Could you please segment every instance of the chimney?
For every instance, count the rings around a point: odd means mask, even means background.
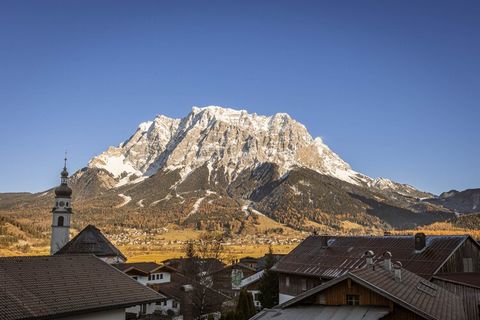
[[[370,250],[369,250],[365,252],[366,264],[368,266],[373,266],[373,262],[374,252]]]
[[[184,320],[192,320],[194,319],[193,310],[193,301],[192,297],[193,291],[193,286],[189,284],[188,284],[181,286],[181,290],[184,292],[182,301],[180,306],[182,315]]]
[[[393,270],[392,269],[392,264],[391,260],[392,256],[391,252],[387,251],[383,253],[383,264],[385,269],[389,271]]]
[[[329,236],[323,235],[324,236],[320,236],[320,244],[322,248],[327,248],[328,246],[328,244]]]
[[[402,281],[402,266],[401,262],[397,261],[393,264],[394,272],[394,279],[399,282]]]
[[[414,237],[415,237],[415,251],[419,252],[425,249],[426,245],[426,238],[425,234],[420,232],[421,233],[416,233]]]

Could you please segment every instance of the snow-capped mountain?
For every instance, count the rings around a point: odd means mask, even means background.
[[[302,124],[292,119],[288,114],[282,113],[267,117],[249,113],[244,110],[236,110],[213,106],[203,108],[193,107],[191,112],[183,119],[173,119],[160,115],[152,121],[141,123],[133,135],[117,147],[112,147],[89,162],[88,167],[108,170],[118,181],[117,186],[138,182],[160,170],[173,170],[180,169],[180,174],[184,177],[194,170],[206,164],[209,169],[213,167],[224,167],[227,180],[231,181],[243,170],[257,166],[263,163],[273,163],[278,165],[281,175],[296,167],[305,167],[353,184],[373,183],[374,180],[356,172],[324,143],[321,138],[313,138]]]
[[[304,126],[283,112],[269,117],[241,110],[210,106],[202,108],[193,107],[191,112],[183,119],[174,119],[159,115],[154,120],[141,123],[129,139],[93,158],[86,167],[74,174],[71,181],[75,197],[85,205],[96,207],[98,202],[102,202],[102,208],[109,207],[115,210],[141,210],[144,214],[161,215],[166,221],[187,226],[209,226],[216,229],[225,224],[236,224],[238,230],[243,230],[244,220],[253,215],[263,214],[283,224],[302,229],[325,224],[332,228],[339,228],[346,220],[362,226],[381,228],[388,226],[413,226],[449,217],[451,213],[432,204],[418,201],[431,196],[408,185],[400,184],[384,178],[374,179],[355,171],[323,142],[321,138],[313,138]]]

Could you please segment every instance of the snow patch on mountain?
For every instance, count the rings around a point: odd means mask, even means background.
[[[321,138],[313,138],[308,132],[304,125],[291,118],[288,114],[280,113],[270,116],[264,116],[242,110],[238,110],[216,106],[193,107],[191,112],[183,119],[173,119],[159,114],[154,120],[141,123],[133,135],[117,147],[112,147],[89,162],[89,167],[105,169],[117,179],[117,187],[138,182],[160,171],[178,171],[181,179],[174,184],[173,190],[195,170],[203,166],[207,166],[209,183],[213,173],[218,174],[222,167],[227,181],[233,181],[242,170],[254,168],[263,163],[277,163],[280,175],[286,175],[293,167],[304,167],[334,177],[352,184],[369,186],[377,188],[399,190],[404,185],[396,184],[387,179],[375,180],[355,171],[325,144]]]
[[[123,203],[120,204],[116,207],[118,208],[122,207],[129,203],[132,199],[131,197],[123,194],[118,194],[118,196],[119,196],[123,199]]]

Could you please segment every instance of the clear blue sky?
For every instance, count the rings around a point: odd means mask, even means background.
[[[386,177],[437,193],[451,189],[480,188],[480,1],[399,0],[395,1],[190,1],[49,1],[2,0],[0,4],[0,191],[40,191],[58,183],[64,149],[68,149],[71,172],[85,166],[91,157],[129,137],[139,123],[160,114],[176,117],[187,115],[193,105],[224,105],[267,115],[284,111],[306,125],[313,136],[319,136],[356,170],[374,177]]]

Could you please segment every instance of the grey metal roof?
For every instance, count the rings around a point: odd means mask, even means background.
[[[380,319],[389,313],[388,308],[382,308],[366,306],[328,306],[312,305],[310,306],[306,306],[294,307],[286,309],[269,309],[263,310],[252,318],[249,320],[266,320],[270,319],[281,320],[331,320],[376,320]]]
[[[160,301],[164,296],[135,281],[125,274],[92,255],[61,255],[57,256],[13,257],[0,258],[0,320],[29,319],[49,319],[104,310],[120,309],[140,304]]]

